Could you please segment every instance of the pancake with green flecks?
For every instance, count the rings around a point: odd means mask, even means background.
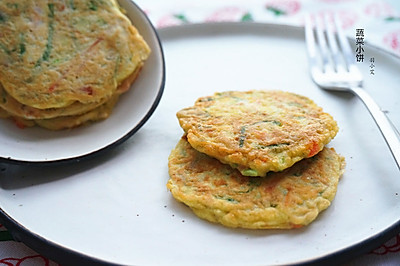
[[[170,179],[168,181],[167,186],[174,198],[190,207],[197,216],[209,221],[219,223],[225,226],[255,229],[283,229],[298,228],[309,224],[316,219],[320,212],[329,207],[336,194],[338,182],[344,170],[345,164],[344,158],[335,152],[334,148],[325,148],[315,156],[301,161],[281,172],[271,172],[265,177],[256,178],[245,176],[235,169],[209,156],[194,149],[188,142],[185,135],[170,154],[168,163]]]
[[[150,53],[150,48],[119,6],[116,0],[103,0],[99,1],[83,0],[50,1],[16,0],[0,5],[0,82],[3,91],[1,108],[7,112],[9,116],[18,119],[32,120],[39,119],[54,119],[64,116],[80,116],[86,113],[95,111],[102,105],[121,94],[120,88],[129,81],[129,86],[134,80],[129,77],[136,77]]]
[[[58,108],[40,109],[24,105],[18,102],[5,92],[0,83],[0,95],[2,96],[0,102],[0,110],[3,114],[0,117],[7,118],[12,118],[19,127],[31,127],[37,125],[44,128],[52,130],[58,130],[77,127],[88,123],[106,119],[110,116],[114,107],[118,101],[120,95],[127,91],[139,73],[141,67],[139,67],[131,76],[124,80],[124,82],[118,87],[116,92],[111,97],[95,103],[89,104],[84,104],[77,102],[66,107],[62,108]]]
[[[254,91],[231,91],[216,93],[211,96],[199,98],[192,107],[184,108],[177,113],[180,125],[187,135],[187,140],[193,148],[237,169],[245,176],[265,176],[270,171],[281,171],[291,166],[302,159],[312,157],[322,150],[324,146],[334,138],[338,131],[337,123],[329,114],[325,112],[310,99],[304,96],[284,91],[252,90]]]

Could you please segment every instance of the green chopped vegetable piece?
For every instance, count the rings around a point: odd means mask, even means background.
[[[50,3],[49,2],[48,7],[49,11],[48,16],[50,18],[54,18],[54,4]]]
[[[36,62],[35,67],[36,67],[40,66],[43,61],[48,61],[48,60],[50,56],[53,45],[52,42],[53,42],[54,26],[54,4],[50,3],[51,4],[48,4],[49,13],[48,14],[49,19],[48,30],[48,37],[46,47],[44,52],[41,58]]]
[[[282,123],[280,121],[274,120],[262,120],[264,121],[259,121],[252,124],[250,125],[255,125],[263,123],[271,123],[275,125],[282,126]]]
[[[238,203],[238,201],[233,198],[232,198],[228,196],[224,196],[214,195],[215,198],[223,200],[234,203]]]
[[[25,44],[24,43],[20,43],[19,46],[19,54],[22,55],[25,53],[26,49]]]
[[[239,141],[239,147],[243,147],[245,139],[246,139],[246,127],[244,126],[242,126],[240,130]]]
[[[76,8],[74,4],[74,1],[72,0],[70,0],[69,3],[70,8],[73,10],[77,9]]]
[[[4,15],[1,11],[0,13],[0,23],[2,23],[6,21],[6,18],[5,13]]]
[[[248,169],[241,171],[243,175],[248,176],[258,176],[258,172],[256,170],[252,169]]]
[[[3,89],[2,94],[2,102],[3,104],[7,103],[6,93]]]
[[[98,9],[97,3],[93,0],[91,1],[90,1],[88,5],[89,5],[89,9],[95,11]]]
[[[22,55],[25,53],[26,49],[25,44],[24,35],[22,33],[18,36],[20,37],[19,50],[19,54]]]

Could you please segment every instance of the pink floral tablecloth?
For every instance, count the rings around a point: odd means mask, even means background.
[[[154,25],[158,28],[180,25],[188,23],[200,23],[226,21],[250,21],[294,25],[303,25],[305,12],[315,17],[324,14],[336,14],[342,23],[342,27],[350,37],[355,37],[355,29],[360,28],[365,29],[365,41],[378,46],[395,54],[400,55],[400,2],[395,0],[387,1],[365,0],[229,0],[206,0],[202,1],[170,0],[165,1],[157,0],[139,0],[135,2],[148,14]]]
[[[304,14],[308,13],[314,16],[319,16],[323,14],[337,14],[342,22],[342,27],[350,37],[355,37],[356,28],[364,28],[365,42],[378,46],[400,57],[400,1],[394,0],[389,1],[359,0],[224,0],[137,0],[136,2],[146,13],[156,28],[175,26],[191,23],[201,23],[225,21],[249,21],[296,25],[302,25]],[[5,227],[0,224],[0,266],[21,265],[56,265],[58,264],[37,253],[22,243],[14,241]],[[400,231],[393,234],[390,240],[384,243],[377,243],[378,248],[374,249],[359,257],[349,262],[345,265],[400,265]]]

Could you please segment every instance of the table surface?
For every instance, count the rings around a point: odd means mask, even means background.
[[[349,37],[355,37],[356,28],[363,28],[366,34],[366,41],[394,54],[400,56],[400,1],[391,0],[387,1],[337,0],[237,0],[204,0],[200,1],[170,0],[137,0],[136,2],[146,13],[156,28],[175,26],[191,23],[217,22],[228,21],[252,21],[303,26],[303,19],[305,12],[314,15],[319,15],[325,13],[336,13],[343,22],[343,28]],[[45,265],[56,265],[63,262],[55,262],[36,252],[22,243],[14,241],[11,235],[4,226],[0,224],[0,265]],[[400,261],[400,232],[396,232],[386,243],[376,243],[377,248],[347,263],[346,265],[397,265]]]

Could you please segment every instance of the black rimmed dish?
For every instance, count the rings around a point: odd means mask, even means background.
[[[139,76],[132,85],[130,90],[122,96],[108,119],[88,125],[69,130],[51,131],[37,127],[20,129],[7,119],[0,119],[0,161],[12,163],[37,163],[41,164],[67,162],[86,158],[116,146],[122,143],[133,135],[146,123],[157,107],[163,93],[165,82],[165,66],[163,50],[157,33],[147,16],[136,4],[128,0],[120,0],[119,4],[125,10],[128,17],[149,45],[152,51],[144,65]]]

